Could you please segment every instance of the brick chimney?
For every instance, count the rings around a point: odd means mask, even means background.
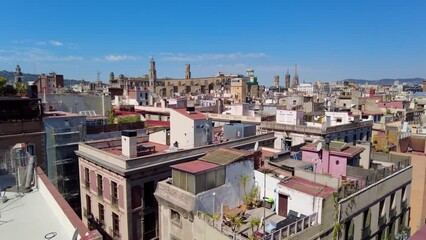
[[[133,157],[137,157],[137,134],[136,130],[123,130],[121,140],[122,138],[122,155],[132,158]]]

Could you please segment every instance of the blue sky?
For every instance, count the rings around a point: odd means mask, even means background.
[[[245,73],[246,68],[253,68],[261,83],[270,85],[274,75],[284,76],[288,67],[293,74],[295,64],[299,65],[299,78],[303,81],[334,81],[349,78],[379,79],[390,78],[426,77],[426,0],[308,0],[244,1],[222,0],[209,1],[147,0],[142,1],[70,0],[0,0],[1,17],[0,26],[0,69],[13,70],[18,62],[25,73],[54,72],[65,74],[65,78],[95,80],[97,70],[101,72],[101,79],[106,81],[111,70],[117,75],[122,73],[128,76],[141,76],[148,72],[150,56],[156,58],[158,77],[184,77],[184,65],[190,62],[193,77],[213,76],[219,71],[227,73]]]

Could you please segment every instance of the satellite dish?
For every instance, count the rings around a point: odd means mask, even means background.
[[[316,147],[316,150],[317,152],[321,150],[322,148],[322,144],[323,143],[319,142]]]

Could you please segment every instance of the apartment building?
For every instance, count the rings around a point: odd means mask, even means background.
[[[84,140],[86,136],[86,116],[58,111],[53,111],[49,112],[45,112],[43,120],[45,133],[46,168],[46,172],[48,177],[71,206],[76,212],[80,213],[79,181],[78,176],[78,159],[74,151],[78,149],[78,143]]]
[[[170,139],[171,143],[176,147],[186,149],[208,145],[212,142],[212,120],[206,115],[200,112],[196,111],[194,107],[186,107],[188,108],[172,109],[170,111]]]
[[[169,151],[169,146],[152,141],[148,135],[138,135],[133,131],[123,131],[121,139],[106,139],[81,143],[76,153],[79,157],[80,186],[83,221],[90,228],[96,228],[106,238],[110,237],[120,239],[151,239],[159,236],[158,213],[158,206],[154,194],[158,182],[173,176],[169,166],[197,159],[203,156],[208,152],[220,147],[253,148],[256,143],[260,146],[271,146],[275,138],[271,133],[249,137],[218,144],[177,151]]]
[[[318,220],[306,230],[302,230],[303,223],[299,226],[288,225],[271,233],[264,239],[330,239],[337,235],[339,239],[390,239],[410,235],[410,192],[413,191],[411,177],[414,168],[410,165],[411,159],[407,157],[395,157],[392,161],[380,162],[375,162],[374,168],[368,167],[353,159],[358,158],[364,149],[337,142],[332,142],[328,144],[318,142],[302,147],[302,161],[289,158],[283,160],[279,159],[272,159],[267,163],[269,167],[262,166],[256,174],[256,181],[260,182],[259,186],[266,186],[266,197],[275,199],[277,208],[277,215],[289,215],[291,211],[301,213],[305,216],[314,213],[318,215]],[[290,170],[289,174],[284,173]]]
[[[8,97],[0,97],[0,158],[2,158],[8,153],[9,149],[17,143],[25,143],[27,150],[31,155],[36,157],[37,164],[45,169],[46,165],[45,158],[45,134],[42,120],[43,114],[42,104],[40,99],[34,98]]]
[[[365,141],[369,141],[371,137],[372,131],[373,121],[369,120],[360,120],[358,116],[351,116],[347,113],[321,112],[304,114],[300,112],[303,116],[303,118],[297,115],[285,115],[277,116],[277,120],[275,122],[269,121],[262,121],[259,128],[264,131],[273,131],[276,137],[275,146],[276,149],[286,149],[289,147],[299,145],[305,143],[309,143],[326,139],[335,140],[339,139],[345,142],[354,143],[358,140]],[[287,113],[290,112],[296,113],[296,111],[285,110]]]
[[[168,179],[159,183],[156,191],[155,196],[159,204],[159,209],[160,239],[203,239],[207,237],[211,239],[227,239],[217,234],[207,235],[209,231],[202,232],[203,222],[195,218],[197,212],[209,213],[213,214],[220,213],[223,207],[231,209],[240,205],[244,200],[244,192],[252,192],[254,185],[254,157],[253,152],[233,149],[222,148],[211,152],[198,160],[174,165],[171,166],[172,170],[172,179]],[[241,176],[245,176],[247,181],[242,185],[240,181]],[[177,198],[170,198],[174,196]]]

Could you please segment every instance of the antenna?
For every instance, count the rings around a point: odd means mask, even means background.
[[[97,72],[97,81],[100,81],[100,79],[101,71],[100,73],[98,69]]]

